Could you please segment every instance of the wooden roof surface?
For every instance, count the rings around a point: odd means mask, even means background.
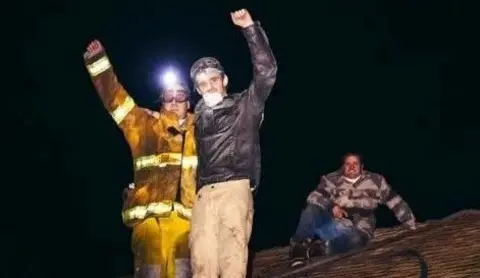
[[[385,277],[394,278],[420,277],[420,262],[418,257],[406,255],[405,250],[415,250],[420,253],[428,267],[428,277],[449,278],[457,277],[480,278],[480,210],[464,210],[440,220],[427,221],[418,225],[418,229],[414,231],[409,231],[400,226],[386,229],[377,229],[374,240],[362,250],[355,252],[314,261],[304,268],[293,270],[288,267],[288,247],[280,247],[258,252],[255,256],[253,262],[253,278],[287,277],[291,278],[304,277],[340,278],[345,277],[364,278],[381,278]]]

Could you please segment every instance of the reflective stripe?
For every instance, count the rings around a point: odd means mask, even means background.
[[[174,210],[179,214],[184,217],[188,219],[190,219],[192,214],[192,209],[184,206],[180,203],[175,202],[174,205]]]
[[[172,203],[159,202],[157,203],[152,203],[146,206],[137,206],[130,209],[128,209],[122,212],[122,217],[125,222],[137,219],[144,219],[149,215],[153,215],[162,216],[172,211]]]
[[[165,167],[168,165],[180,165],[180,161],[181,153],[162,153],[162,154],[146,156],[140,157],[135,159],[135,169],[138,170],[149,167]],[[182,168],[197,168],[198,160],[197,156],[183,156],[183,163]]]
[[[91,76],[93,77],[97,76],[107,70],[111,67],[111,65],[107,56],[105,56],[86,66]]]
[[[129,96],[127,96],[124,102],[119,106],[112,112],[111,111],[111,115],[117,124],[120,124],[128,114],[135,106],[136,105],[133,99]]]
[[[144,219],[149,216],[164,217],[168,217],[172,211],[176,211],[180,215],[189,220],[191,216],[191,208],[187,208],[181,204],[176,202],[172,204],[171,202],[157,202],[155,203],[151,203],[146,206],[137,206],[126,210],[122,212],[122,218],[124,222],[128,222],[134,220],[140,220]]]

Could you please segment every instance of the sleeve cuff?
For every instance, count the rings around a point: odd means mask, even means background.
[[[258,27],[261,27],[261,25],[259,21],[254,21],[254,24],[251,25],[247,27],[243,28],[242,27],[242,31],[246,36],[250,35],[253,35]]]

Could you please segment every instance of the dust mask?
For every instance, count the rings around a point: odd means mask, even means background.
[[[224,96],[220,93],[214,92],[216,93],[206,93],[202,94],[203,99],[205,102],[207,106],[212,107],[218,104],[223,100]]]

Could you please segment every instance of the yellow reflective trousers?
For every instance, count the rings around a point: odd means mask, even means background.
[[[142,222],[133,227],[132,238],[132,249],[134,253],[135,278],[187,278],[191,277],[190,262],[190,254],[188,244],[188,236],[190,229],[190,223],[187,219],[181,218],[174,210],[169,217],[159,218],[148,218]]]

